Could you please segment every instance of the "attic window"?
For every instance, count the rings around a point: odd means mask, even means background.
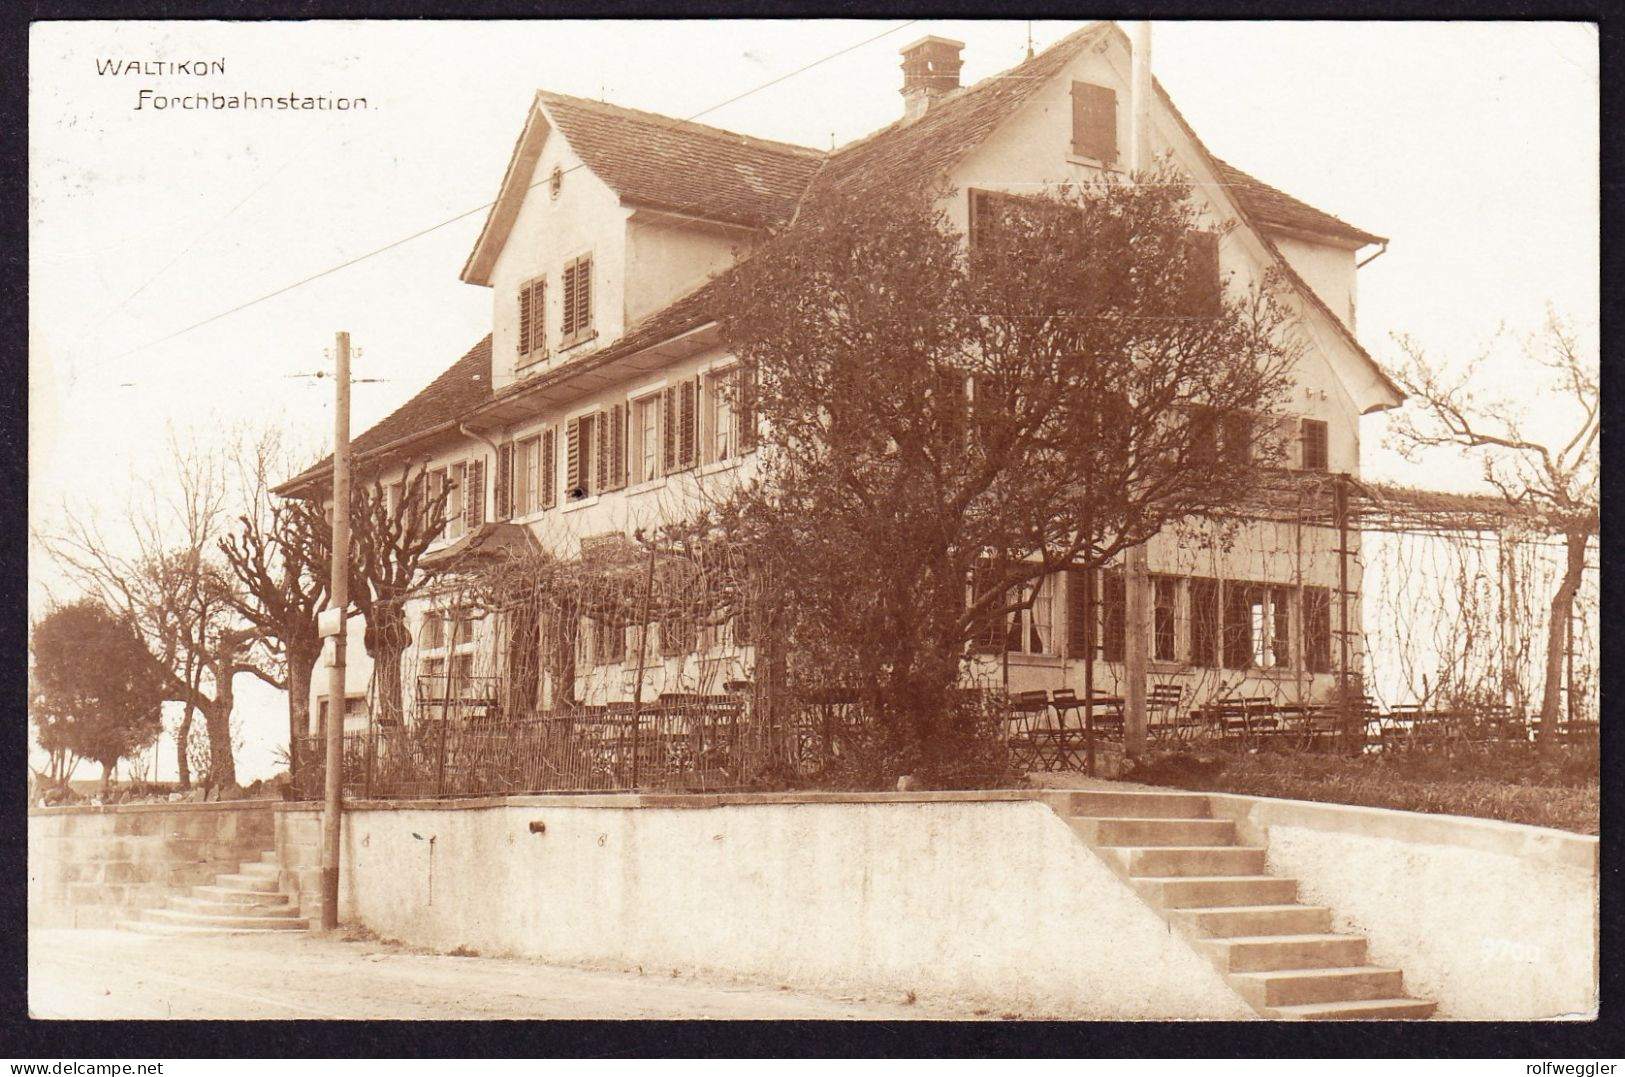
[[[1082,82],[1072,82],[1072,150],[1075,155],[1094,159],[1106,164],[1112,164],[1117,159],[1117,111],[1116,92],[1110,88]]]
[[[563,171],[561,167],[555,165],[549,177],[549,188],[550,196],[555,199],[559,196],[562,188]]]

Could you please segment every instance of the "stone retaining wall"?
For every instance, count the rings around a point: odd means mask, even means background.
[[[256,859],[274,846],[273,803],[267,800],[218,803],[55,807],[30,811],[28,819],[28,916],[30,927],[109,927],[130,911],[159,904],[168,889],[211,883],[218,873],[236,871],[241,861]]]

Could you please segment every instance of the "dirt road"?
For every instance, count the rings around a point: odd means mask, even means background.
[[[39,930],[29,934],[29,1008],[35,1018],[157,1019],[862,1019],[885,1020],[973,1018],[971,1014],[920,1002],[834,998],[763,986],[741,986],[672,975],[671,969],[647,970],[646,974],[566,968],[523,959],[447,956],[371,940],[291,934],[286,936],[154,937],[119,931]]]

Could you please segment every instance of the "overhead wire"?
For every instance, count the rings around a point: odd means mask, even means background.
[[[471,208],[405,236],[198,321],[160,337],[125,350],[88,366],[86,371],[98,369],[110,363],[164,343],[368,260],[491,209],[495,204],[494,200]],[[679,122],[689,122],[755,94],[914,24],[917,20],[907,20],[884,31],[842,48],[684,118]],[[530,190],[552,181],[550,176],[531,183],[526,189]],[[586,167],[582,162],[562,171],[561,175]]]

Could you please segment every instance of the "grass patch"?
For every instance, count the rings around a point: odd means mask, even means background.
[[[1186,752],[1155,755],[1121,775],[1127,780],[1197,791],[1223,792],[1486,818],[1596,835],[1599,830],[1600,783],[1595,759],[1578,758],[1545,759],[1520,746],[1514,750],[1455,754],[1414,752],[1391,756],[1344,757],[1259,751],[1252,753]]]

